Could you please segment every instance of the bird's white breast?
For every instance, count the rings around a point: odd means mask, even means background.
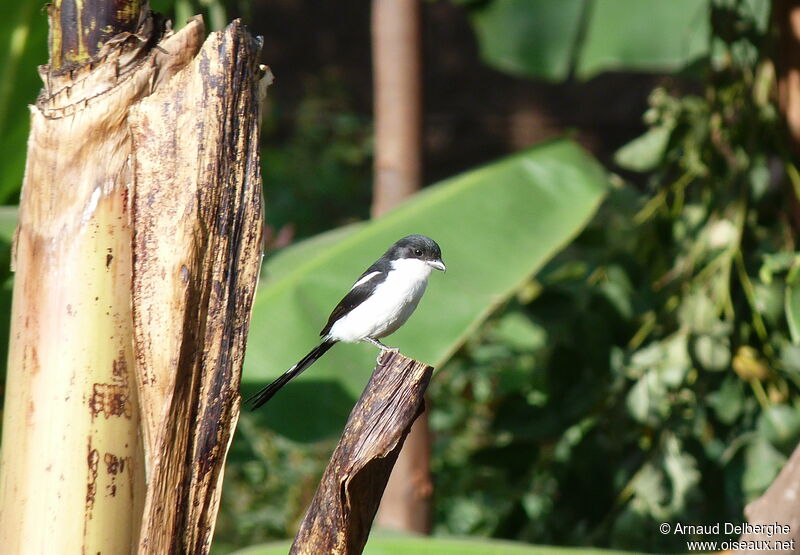
[[[402,326],[414,311],[426,288],[428,278],[432,269],[430,265],[418,259],[400,259],[392,262],[392,268],[384,282],[378,285],[372,295],[333,325],[329,334],[331,338],[346,342],[357,342],[369,337],[377,339],[389,335]]]

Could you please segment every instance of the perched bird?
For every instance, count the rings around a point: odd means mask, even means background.
[[[358,278],[350,290],[332,311],[327,323],[320,333],[322,341],[303,358],[273,382],[248,399],[253,410],[264,404],[282,387],[305,370],[338,342],[354,343],[366,341],[384,350],[390,349],[378,340],[389,335],[401,327],[415,310],[426,288],[429,275],[433,269],[445,271],[446,267],[442,260],[440,246],[431,238],[421,235],[409,235],[396,242]]]

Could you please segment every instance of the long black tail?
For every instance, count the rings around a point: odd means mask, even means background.
[[[255,410],[270,400],[275,393],[292,379],[297,376],[310,366],[332,347],[337,341],[326,340],[322,342],[312,350],[302,359],[273,382],[246,400],[247,403],[252,403],[251,410]]]

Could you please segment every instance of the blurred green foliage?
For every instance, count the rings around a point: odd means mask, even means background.
[[[648,172],[646,191],[620,184],[584,233],[484,327],[433,380],[431,425],[435,433],[436,532],[512,538],[539,543],[598,545],[645,550],[683,550],[686,538],[660,535],[659,522],[742,522],[744,505],[765,491],[800,438],[800,352],[798,292],[800,257],[796,243],[800,192],[800,174],[789,150],[774,100],[775,72],[766,47],[767,34],[747,2],[714,2],[708,13],[712,34],[703,68],[706,85],[701,95],[674,96],[664,89],[654,90],[647,114],[648,132],[619,151],[616,162],[627,169]]]
[[[338,439],[333,438],[309,443],[301,443],[290,440],[266,427],[258,414],[244,410],[241,415],[228,457],[225,473],[220,513],[214,535],[214,553],[229,553],[235,549],[278,538],[293,537]],[[304,408],[294,415],[299,422],[310,409]]]
[[[405,354],[436,366],[442,365],[484,319],[486,315],[583,228],[605,196],[608,181],[604,171],[595,160],[573,142],[564,140],[544,144],[428,187],[383,218],[351,229],[351,233],[336,232],[335,241],[323,236],[285,249],[266,263],[254,306],[242,384],[244,393],[255,392],[282,373],[318,342],[318,334],[330,311],[356,277],[398,239],[413,232],[431,235],[441,246],[449,272],[431,278],[430,293],[414,314],[413,325],[405,326],[391,337],[390,345],[401,345]],[[338,436],[349,412],[373,370],[376,351],[372,345],[338,345],[308,372],[287,385],[281,394],[260,411],[271,428],[295,440]],[[316,407],[300,421],[289,417],[298,405]]]
[[[765,490],[800,437],[800,253],[795,240],[800,222],[800,172],[790,156],[774,100],[775,70],[769,58],[766,0],[682,0],[668,3],[630,0],[460,0],[470,12],[484,60],[504,72],[547,79],[586,78],[608,69],[679,70],[689,64],[704,83],[701,94],[679,96],[664,88],[655,90],[645,120],[650,130],[617,153],[617,165],[645,177],[646,188],[619,182],[587,229],[494,314],[435,376],[431,386],[436,533],[506,538],[538,543],[607,546],[648,551],[683,550],[685,537],[660,536],[658,522],[741,522],[743,505]],[[310,79],[295,111],[273,98],[266,113],[264,167],[269,224],[304,237],[368,215],[371,144],[371,123],[354,109],[347,85],[333,72]],[[217,553],[292,534],[326,462],[334,441],[296,442],[270,429],[259,415],[244,413],[232,447],[215,543]],[[46,20],[33,2],[11,5],[0,27],[0,130],[3,172],[0,182],[0,203],[15,203],[22,177],[28,114],[24,104],[34,101],[41,83],[33,68],[46,61]],[[203,11],[212,29],[221,27],[231,4],[218,1],[153,0],[154,8],[181,22],[189,12]],[[15,219],[12,211],[0,213],[0,314],[9,313],[9,238],[4,222]],[[314,405],[286,408],[301,425]]]
[[[10,318],[13,282],[13,275],[11,271],[11,246],[17,221],[17,206],[0,206],[0,337],[6,338],[10,336]],[[9,341],[0,341],[0,384],[5,384],[6,364],[8,353]],[[0,397],[0,411],[4,402],[2,394]],[[0,386],[0,393],[4,392],[4,387]]]
[[[390,338],[390,345],[402,345],[405,353],[436,365],[447,359],[499,303],[508,298],[529,276],[584,227],[607,192],[607,176],[601,167],[574,142],[562,140],[544,144],[450,179],[425,190],[380,220],[323,234],[280,251],[265,264],[262,283],[254,305],[242,386],[244,394],[253,393],[292,364],[318,341],[317,332],[349,283],[396,239],[416,231],[434,236],[442,246],[448,274],[433,277],[428,296],[416,312],[411,323]],[[276,532],[276,524],[292,530],[310,498],[323,465],[374,365],[376,350],[370,345],[340,345],[257,413],[244,415],[228,464],[217,542],[242,545],[266,539]],[[293,440],[306,442],[318,459],[313,459]],[[299,466],[315,471],[311,476],[297,472]],[[291,467],[284,466],[291,457],[296,461]]]
[[[297,237],[307,237],[334,227],[368,218],[371,194],[372,148],[372,124],[368,117],[358,112],[353,105],[352,92],[339,74],[332,70],[305,79],[304,94],[290,113],[286,100],[279,95],[268,95],[267,110],[262,131],[265,143],[262,159],[268,224],[273,230],[288,229]]]
[[[0,174],[0,204],[17,203],[24,170],[29,122],[28,104],[34,103],[42,83],[36,71],[37,65],[47,64],[47,23],[45,10],[35,2],[20,2],[6,7],[6,12],[0,22],[0,148],[2,167]]]
[[[743,506],[770,485],[800,435],[800,414],[797,407],[800,313],[795,274],[798,260],[791,221],[798,175],[787,153],[774,100],[774,71],[767,54],[764,2],[704,2],[699,17],[703,41],[698,56],[681,58],[673,67],[695,60],[694,73],[704,77],[703,94],[678,97],[661,88],[652,93],[647,133],[619,151],[616,162],[629,171],[646,172],[648,184],[645,190],[620,182],[587,230],[483,326],[436,376],[431,386],[435,489],[435,533],[509,538],[538,543],[608,546],[647,551],[684,550],[686,538],[660,535],[659,522],[741,522]],[[522,11],[514,25],[535,24]],[[487,9],[492,2],[482,2],[472,9]]]

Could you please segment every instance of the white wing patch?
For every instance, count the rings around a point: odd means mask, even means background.
[[[351,290],[367,282],[372,279],[376,276],[380,274],[379,270],[368,274],[363,277],[356,282],[351,288]]]

